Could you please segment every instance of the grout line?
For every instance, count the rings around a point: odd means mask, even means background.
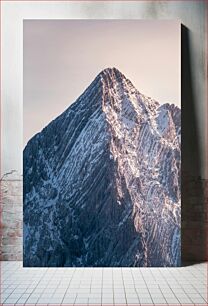
[[[126,290],[126,289],[123,276],[123,268],[121,268],[121,272],[122,282],[123,284],[125,297],[126,303],[127,304]]]
[[[74,269],[69,283],[66,290],[62,300],[62,304],[66,295],[66,293],[69,288],[71,282],[73,278],[73,276],[75,273],[75,269]],[[74,302],[76,300],[76,296],[75,298]],[[76,295],[77,295],[77,294],[76,293]]]
[[[152,296],[149,290],[149,287],[148,287],[145,279],[142,273],[142,268],[141,270],[141,274],[145,284],[146,284],[147,289],[149,293],[150,297],[152,301],[152,304],[154,304],[154,300],[153,302]]]
[[[52,296],[55,294],[57,289],[63,289],[62,304],[68,290],[70,291],[70,284],[75,280],[76,285],[75,298],[75,302],[80,289],[85,289],[85,284],[87,284],[87,288],[86,299],[88,297],[87,303],[83,305],[89,305],[89,292],[92,293],[93,283],[96,284],[96,279],[102,280],[99,288],[95,286],[95,288],[101,289],[101,305],[108,305],[103,303],[104,281],[109,280],[111,276],[112,286],[110,288],[113,294],[113,305],[115,305],[115,291],[119,292],[120,289],[124,290],[126,304],[128,304],[127,297],[128,287],[130,292],[135,291],[139,301],[137,305],[132,304],[132,306],[142,305],[141,304],[139,296],[139,291],[137,294],[137,281],[145,285],[150,297],[152,301],[151,305],[155,305],[154,299],[154,293],[151,295],[151,288],[154,288],[149,280],[153,279],[153,286],[155,283],[155,288],[159,289],[158,292],[164,298],[168,305],[166,298],[165,290],[162,291],[162,283],[166,284],[167,290],[178,300],[177,293],[177,289],[190,301],[189,305],[195,305],[200,306],[200,300],[205,302],[201,305],[206,305],[206,301],[198,290],[205,288],[203,277],[205,280],[204,265],[186,268],[188,269],[166,268],[150,268],[143,269],[137,268],[139,270],[122,268],[116,269],[110,269],[105,275],[105,268],[99,268],[99,276],[95,277],[97,272],[96,268],[88,269],[74,269],[69,273],[65,270],[57,270],[59,269],[50,270],[50,268],[44,269],[31,269],[30,271],[20,266],[18,262],[6,263],[3,262],[3,277],[6,281],[4,290],[9,288],[12,290],[6,299],[20,286],[24,287],[22,289],[21,297],[17,298],[16,303],[21,299],[29,288],[28,296],[22,304],[26,304],[28,299],[29,299],[36,289],[42,290],[38,297],[39,300],[44,292],[52,286],[54,290]],[[191,294],[197,294],[199,298],[199,302],[192,302]],[[193,288],[194,292],[186,293],[184,284],[187,284],[187,286]],[[172,290],[171,285],[171,281],[178,286],[175,291]],[[67,282],[67,286],[64,286],[64,277]],[[41,306],[37,299],[36,305]],[[178,305],[185,304],[178,302]],[[52,280],[55,279],[54,286]],[[68,276],[71,279],[67,281]],[[42,287],[38,287],[40,283]],[[148,306],[144,304],[141,306]],[[120,305],[118,302],[116,305]]]

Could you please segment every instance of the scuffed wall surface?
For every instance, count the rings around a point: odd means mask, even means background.
[[[16,2],[3,2],[2,7],[2,34],[3,39],[2,46],[2,60],[3,64],[2,79],[2,103],[3,107],[2,116],[4,120],[1,128],[2,132],[2,170],[1,177],[12,169],[16,169],[18,173],[22,173],[22,63],[22,19],[27,18],[76,18],[147,19],[180,19],[185,28],[182,38],[182,160],[182,257],[184,261],[196,261],[208,259],[208,241],[207,237],[208,227],[208,182],[206,158],[207,146],[207,105],[206,86],[207,82],[206,69],[207,59],[205,55],[206,49],[205,16],[207,1],[129,1],[115,2],[111,1],[101,2],[73,2],[69,1],[61,2],[52,1],[44,2],[30,2],[18,1]],[[1,231],[3,235],[1,243],[1,258],[7,260],[22,259],[22,180],[20,175],[17,180],[17,174],[13,172],[1,182],[3,195],[1,203]]]
[[[0,225],[1,233],[1,237],[0,260],[22,260],[22,218],[23,214],[22,197],[22,178],[18,175],[14,178],[16,172],[12,172],[4,176],[1,181],[1,197],[2,201],[1,208],[1,216]]]
[[[208,180],[204,180],[199,177],[198,178],[191,176],[183,177],[182,207],[182,246],[181,244],[182,252],[182,262],[200,262],[208,259],[208,241],[207,237],[208,229]]]
[[[14,169],[22,173],[22,142],[23,126],[22,122],[23,106],[23,42],[23,19],[63,19],[67,18],[80,19],[84,18],[101,19],[178,19],[188,29],[188,38],[190,65],[189,70],[191,75],[193,106],[191,107],[194,113],[196,124],[196,128],[198,135],[198,144],[201,158],[199,166],[195,168],[192,162],[195,149],[195,143],[189,139],[193,152],[186,156],[191,165],[191,170],[194,175],[199,175],[204,178],[208,178],[205,172],[206,166],[205,162],[206,134],[205,121],[207,108],[206,89],[206,71],[205,52],[206,44],[205,23],[206,1],[190,1],[88,1],[85,3],[82,1],[40,1],[36,2],[32,1],[3,1],[2,6],[2,61],[4,64],[2,68],[2,116],[4,119],[2,127],[2,172],[3,174]]]

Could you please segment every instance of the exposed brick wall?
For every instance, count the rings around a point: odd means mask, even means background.
[[[183,178],[182,189],[182,260],[188,262],[193,261],[201,261],[208,260],[208,180],[187,176]],[[0,222],[2,236],[1,243],[1,260],[22,260],[22,219],[23,215],[22,204],[22,179],[9,180],[8,178],[1,181],[2,198],[1,211],[1,224]]]
[[[181,209],[182,215],[182,257],[183,261],[201,261],[208,260],[208,180],[201,179],[200,177],[196,178],[188,176],[183,178],[182,187],[182,205]]]
[[[1,237],[1,241],[0,256],[1,260],[22,260],[22,226],[23,215],[22,194],[22,179],[11,180],[7,177],[1,180],[1,216],[0,223]]]

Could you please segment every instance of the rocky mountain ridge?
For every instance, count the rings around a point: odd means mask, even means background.
[[[115,68],[109,68],[102,71],[80,97],[64,112],[30,140],[24,150],[24,266],[175,266],[180,265],[180,119],[181,110],[173,104],[161,104],[141,94],[125,76]]]

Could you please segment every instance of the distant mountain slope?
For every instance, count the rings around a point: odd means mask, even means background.
[[[181,112],[179,108],[172,104],[161,105],[156,101],[141,94],[124,75],[115,68],[108,68],[101,72],[74,104],[30,140],[24,150],[24,266],[175,266],[180,265],[180,164],[180,120]]]

